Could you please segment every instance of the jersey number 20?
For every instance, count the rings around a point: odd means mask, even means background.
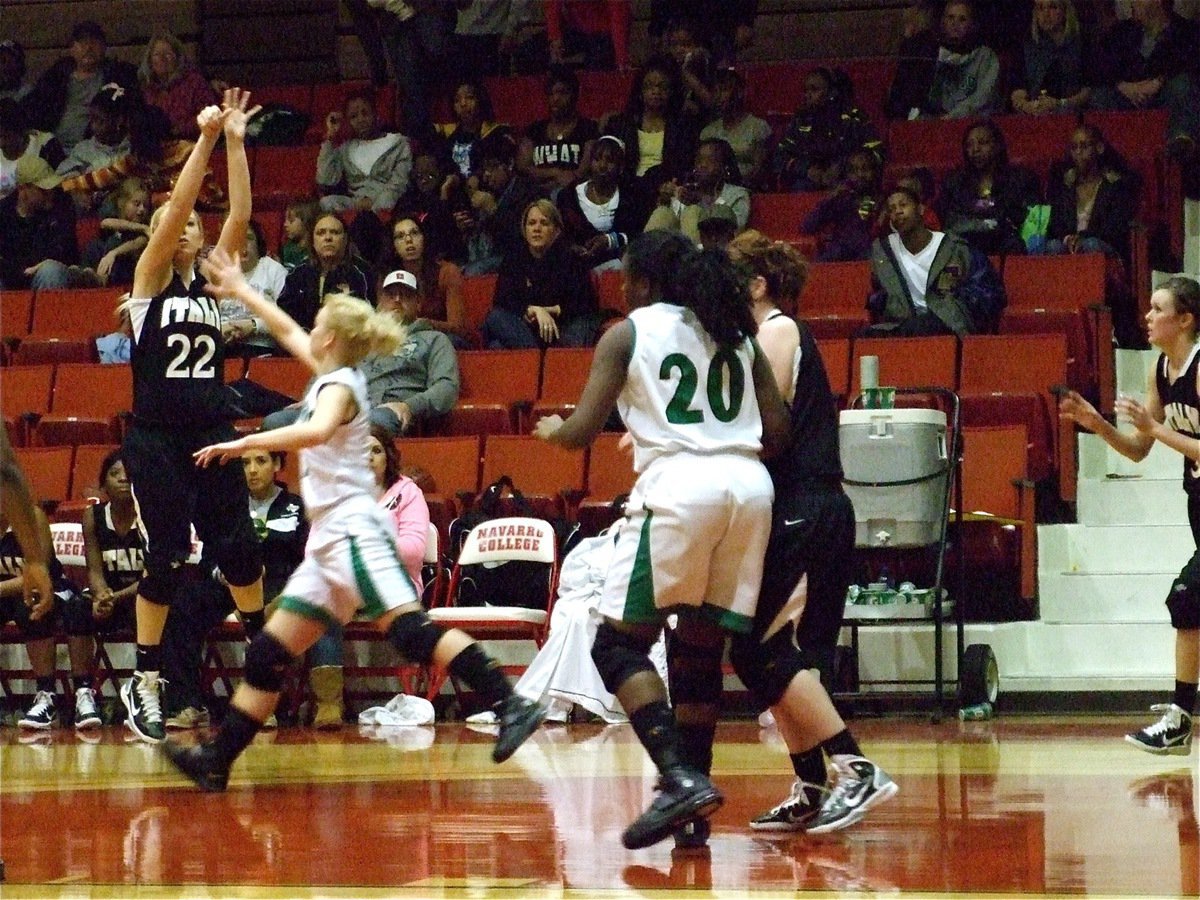
[[[743,366],[732,350],[723,347],[713,356],[707,372],[705,391],[712,415],[720,422],[730,422],[739,415],[746,383]],[[673,424],[697,424],[704,420],[704,410],[692,408],[699,381],[697,366],[688,356],[681,353],[671,353],[663,359],[659,372],[659,379],[669,379],[673,370],[679,370],[679,380],[666,410],[667,421]],[[727,401],[722,388],[727,375],[729,396]]]

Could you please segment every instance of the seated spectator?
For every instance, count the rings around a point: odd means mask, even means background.
[[[18,161],[24,157],[41,157],[53,170],[66,156],[61,146],[51,133],[31,128],[26,114],[16,100],[0,98],[0,200],[8,196],[16,189],[16,168]]]
[[[793,115],[775,151],[774,167],[780,191],[819,191],[833,189],[843,176],[846,162],[852,152],[864,149],[880,155],[883,145],[865,114],[854,106],[849,79],[844,73],[820,67],[808,73],[805,79],[804,103]]]
[[[584,69],[601,70],[627,70],[629,66],[629,34],[632,17],[631,3],[624,0],[544,0],[544,12],[551,64],[562,64],[578,56]]]
[[[1091,94],[1083,75],[1083,37],[1073,0],[1036,0],[1030,33],[1023,42],[1023,68],[1016,88],[1010,96],[1014,112],[1037,115],[1081,109],[1086,105]]]
[[[575,254],[569,241],[561,238],[562,220],[557,208],[546,198],[529,203],[523,217],[524,246],[521,251],[506,259],[500,270],[492,307],[483,324],[483,343],[489,349],[537,348],[547,346],[586,347],[595,345],[601,319],[595,290],[587,264]]]
[[[740,182],[752,189],[769,189],[767,169],[772,132],[767,122],[749,113],[745,106],[745,81],[740,73],[732,69],[721,69],[715,75],[713,91],[715,118],[701,130],[700,139],[724,139],[733,150],[740,175]]]
[[[250,312],[242,302],[231,298],[220,298],[219,305],[227,355],[246,354],[250,356],[269,355],[279,348],[264,322]],[[282,264],[265,253],[266,241],[262,227],[257,220],[250,219],[240,264],[247,282],[257,291],[270,301],[277,302],[284,289],[288,273]]]
[[[391,437],[413,432],[414,428],[449,413],[457,401],[460,385],[456,354],[450,339],[418,316],[422,299],[416,275],[404,269],[397,269],[383,278],[378,309],[391,313],[406,326],[405,342],[395,354],[369,356],[358,366],[366,378],[372,425],[382,426]]]
[[[462,269],[455,263],[443,258],[433,243],[427,239],[419,216],[402,212],[397,214],[391,225],[392,250],[380,267],[382,271],[406,270],[416,278],[419,303],[416,316],[433,328],[447,335],[456,350],[470,348],[470,331],[467,325],[462,287],[463,276]]]
[[[873,242],[871,257],[873,290],[866,304],[872,324],[866,331],[871,336],[949,334],[961,336],[994,331],[1006,301],[1002,282],[987,257],[953,234],[930,231],[924,223],[919,198],[906,188],[897,188],[886,198],[892,234]]]
[[[435,124],[435,131],[444,143],[448,155],[464,179],[476,173],[472,167],[472,149],[480,140],[498,132],[509,132],[508,126],[495,122],[490,95],[483,83],[474,79],[459,79],[452,94],[452,107],[454,122]]]
[[[0,232],[4,238],[0,246],[0,287],[8,289],[50,289],[72,286],[68,267],[76,263],[78,252],[75,230],[75,211],[70,199],[59,189],[62,180],[41,157],[26,155],[18,161],[15,169],[16,190],[0,202]]]
[[[759,4],[757,0],[650,0],[649,36],[653,46],[664,52],[669,24],[688,17],[702,28],[705,43],[712,48],[714,62],[718,68],[735,65],[738,53],[751,46],[754,36],[754,22]]]
[[[344,223],[338,215],[324,212],[314,223],[310,239],[312,248],[308,260],[295,268],[288,274],[278,300],[279,306],[306,329],[311,329],[317,312],[326,295],[333,293],[347,293],[374,304],[374,276],[369,265],[352,252]]]
[[[714,206],[702,214],[697,226],[699,249],[724,251],[739,232],[737,224],[730,209],[723,206]]]
[[[925,108],[939,53],[939,33],[935,26],[940,17],[940,4],[935,0],[913,0],[904,10],[902,40],[897,53],[897,68],[885,102],[884,113],[890,119],[917,119]]]
[[[325,193],[320,202],[321,208],[326,211],[371,210],[378,212],[391,210],[408,187],[413,158],[409,139],[402,134],[387,131],[378,119],[373,95],[366,91],[356,91],[346,98],[343,110],[329,112],[325,122],[325,138],[321,146],[317,163],[316,182]],[[350,137],[338,146],[334,145],[344,122],[350,126]]]
[[[388,512],[395,529],[397,555],[420,592],[422,585],[422,570],[429,531],[430,515],[423,492],[413,479],[402,473],[400,455],[393,440],[385,430],[372,424],[368,447],[368,461],[381,494],[378,505]]]
[[[1041,192],[1037,175],[1027,168],[1010,164],[1003,134],[993,121],[982,121],[970,127],[964,135],[962,144],[963,164],[946,175],[937,204],[937,210],[946,230],[963,238],[984,253],[1024,253],[1026,248],[1019,234],[1030,207],[1040,202]]]
[[[694,156],[698,130],[695,121],[684,113],[682,83],[678,66],[669,55],[656,55],[646,62],[635,77],[624,109],[602,121],[601,131],[619,137],[625,145],[627,173],[645,180],[648,191],[653,195],[659,184],[682,176],[687,170]]]
[[[66,631],[74,691],[74,726],[80,730],[102,725],[95,697],[92,672],[94,653],[93,625],[89,607],[66,576],[63,567],[51,549],[48,567],[54,593],[31,608],[24,603],[24,553],[9,523],[6,510],[0,509],[0,625],[13,621],[24,639],[36,685],[36,691],[32,704],[17,723],[21,729],[44,730],[52,728],[57,720],[60,701],[56,700],[56,634],[60,619]],[[39,507],[34,513],[46,547],[52,548],[49,523]]]
[[[109,167],[131,153],[129,111],[133,101],[126,89],[115,83],[105,84],[89,103],[89,136],[78,142],[56,170],[61,176],[78,175]],[[97,190],[88,192],[80,191],[72,195],[81,213],[98,207],[111,191]]]
[[[315,200],[293,200],[287,204],[283,223],[284,241],[281,246],[279,255],[280,261],[289,272],[310,259],[312,249],[311,239],[313,228],[320,213],[319,203]]]
[[[980,42],[977,9],[974,0],[949,0],[942,14],[938,54],[926,100],[922,107],[923,116],[950,119],[986,115],[999,107],[999,59],[994,51]]]
[[[103,500],[84,509],[81,520],[88,581],[84,597],[91,602],[92,615],[98,632],[108,634],[136,630],[135,601],[142,574],[145,543],[129,480],[125,471],[122,451],[118,448],[107,455],[101,465],[97,482]]]
[[[131,285],[137,261],[148,240],[150,211],[149,193],[139,178],[126,178],[114,192],[113,203],[118,216],[101,219],[99,235],[90,241],[81,254],[83,266],[94,272],[98,285]]]
[[[554,66],[547,78],[545,86],[548,117],[534,122],[526,131],[519,144],[517,170],[534,182],[553,199],[561,189],[582,176],[594,142],[600,134],[596,122],[578,114],[579,82],[573,71],[563,66]]]
[[[237,609],[220,570],[205,553],[196,567],[189,567],[188,576],[167,620],[162,642],[163,678],[167,685],[165,692],[165,727],[173,731],[207,727],[210,715],[205,707],[200,678],[203,645],[210,632]],[[302,560],[309,531],[302,498],[289,490],[279,479],[287,455],[278,451],[250,450],[241,455],[249,496],[249,512],[262,547],[264,599],[269,602],[277,598],[291,574]]]
[[[668,25],[663,37],[663,50],[674,59],[679,69],[683,93],[683,112],[699,122],[707,122],[714,111],[713,82],[715,71],[710,50],[707,45],[698,22],[690,17],[681,17]]]
[[[1200,62],[1200,26],[1174,12],[1172,0],[1138,0],[1131,4],[1132,18],[1117,22],[1104,34],[1099,43],[1091,101],[1093,107],[1101,109],[1136,109],[1165,107],[1169,117],[1167,135],[1168,151],[1182,163],[1197,160],[1196,146],[1200,136]]]
[[[163,28],[156,28],[149,40],[138,71],[138,78],[143,98],[146,103],[162,110],[170,123],[170,135],[177,138],[195,139],[199,134],[196,116],[206,106],[220,102],[216,92],[187,54],[183,44],[174,34]]]
[[[468,252],[448,200],[443,198],[443,186],[448,196],[453,196],[462,201],[461,207],[465,209],[466,203],[461,177],[445,155],[432,148],[420,150],[415,154],[412,175],[407,191],[402,195],[392,213],[393,222],[400,215],[412,216],[419,221],[424,235],[433,252],[460,265],[466,263]],[[380,265],[382,271],[395,267]]]
[[[860,150],[850,155],[847,168],[847,176],[833,193],[823,199],[814,210],[807,215],[800,225],[800,234],[818,236],[816,262],[863,260],[869,258],[876,220],[881,206],[882,175],[878,159],[870,151]]]
[[[480,142],[472,149],[472,168],[478,174],[465,181],[460,190],[451,185],[446,194],[450,206],[454,211],[455,223],[467,246],[468,256],[463,272],[468,275],[488,274],[499,270],[507,258],[521,251],[523,244],[521,221],[524,210],[532,200],[544,196],[544,190],[516,170],[516,144],[507,132],[499,132]]]
[[[20,102],[32,89],[32,83],[26,80],[27,72],[26,58],[23,46],[17,41],[7,39],[0,42],[0,99],[9,99]]]
[[[595,144],[592,153],[590,178],[576,182],[559,193],[556,203],[563,221],[563,237],[573,245],[583,261],[593,269],[620,268],[622,255],[630,237],[643,232],[650,211],[644,189],[626,173],[624,162],[624,147],[619,138],[605,134]]]
[[[135,93],[139,91],[136,67],[107,55],[107,40],[103,28],[94,21],[81,21],[72,28],[69,55],[61,57],[40,76],[23,102],[36,128],[53,132],[67,152],[85,136],[88,125],[88,104],[103,85],[114,82]]]
[[[928,228],[934,231],[943,231],[940,218],[933,206],[934,199],[936,195],[936,181],[933,173],[928,167],[916,166],[903,173],[896,181],[896,186],[907,188],[917,196],[923,207],[923,220]],[[891,231],[886,206],[881,203],[879,217],[877,221],[877,236],[881,236]]]
[[[699,221],[714,207],[727,207],[731,213],[738,230],[745,228],[750,215],[751,197],[748,189],[729,180],[737,177],[737,168],[731,148],[724,140],[709,139],[700,142],[695,153],[693,170],[681,182],[673,181],[664,183],[659,188],[657,208],[651,213],[645,230],[667,229],[679,231],[698,244],[700,239],[698,228]]]

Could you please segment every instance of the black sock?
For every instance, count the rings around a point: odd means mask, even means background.
[[[799,779],[807,784],[823,787],[828,783],[828,775],[823,753],[820,744],[807,751],[796,753],[790,755],[794,772]]]
[[[711,774],[715,728],[715,724],[677,724],[677,732],[679,740],[679,754],[684,764],[696,769],[707,775]]]
[[[56,677],[52,674],[48,676],[40,676],[36,677],[36,687],[39,692],[46,692],[51,694],[55,693],[56,683]]]
[[[93,689],[94,680],[92,674],[85,674],[83,675],[73,675],[73,683],[76,691],[84,688]]]
[[[161,667],[161,644],[147,645],[138,643],[136,647],[136,669],[140,672],[158,672]]]
[[[843,755],[862,756],[861,749],[847,728],[843,728],[843,730],[821,743],[821,748],[831,757]]]
[[[478,645],[473,643],[455,656],[448,666],[449,673],[454,677],[461,680],[476,691],[481,694],[488,706],[493,706],[509,697],[512,693],[512,689],[507,679],[497,663],[485,653]]]
[[[1173,702],[1190,715],[1194,712],[1199,685],[1196,683],[1185,682],[1176,680]]]
[[[236,707],[231,705],[217,734],[210,745],[219,759],[226,767],[230,766],[252,741],[261,728],[262,723],[254,719]]]
[[[682,759],[679,748],[679,737],[673,711],[666,700],[656,700],[634,711],[630,716],[630,721],[639,739],[660,772],[681,765]]]
[[[239,610],[239,614],[247,639],[251,640],[262,630],[265,624],[265,609],[259,609],[257,610],[248,612]]]

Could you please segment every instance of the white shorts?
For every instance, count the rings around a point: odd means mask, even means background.
[[[742,633],[750,631],[761,583],[763,559],[770,533],[773,487],[768,472],[759,460],[743,455],[700,456],[677,454],[656,460],[639,478],[630,496],[598,607],[603,615],[630,623],[659,623],[668,611],[681,606],[698,607],[724,629]]]
[[[377,619],[389,610],[419,601],[419,595],[411,578],[398,558],[394,536],[386,516],[376,508],[346,513],[333,513],[314,527],[310,534],[304,559],[288,580],[280,596],[279,607],[311,619],[345,625],[361,609],[368,620]]]

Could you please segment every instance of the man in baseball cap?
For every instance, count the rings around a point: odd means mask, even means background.
[[[0,202],[0,232],[5,250],[0,256],[0,286],[8,289],[55,288],[70,286],[69,265],[76,261],[78,253],[73,205],[59,188],[62,180],[46,161],[37,156],[22,156],[15,165],[16,189]]]

